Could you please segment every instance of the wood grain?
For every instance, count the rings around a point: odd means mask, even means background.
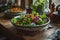
[[[2,17],[0,19],[0,24],[2,24],[5,30],[8,30],[8,34],[9,34],[13,37],[11,38],[16,38],[14,39],[19,38],[17,39],[21,38],[27,40],[44,40],[50,35],[55,32],[55,30],[60,28],[60,24],[52,23],[50,24],[54,27],[52,28],[47,30],[34,32],[25,31],[16,29],[12,24],[10,20],[11,19],[9,19]]]

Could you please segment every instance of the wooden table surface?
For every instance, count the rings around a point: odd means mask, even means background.
[[[26,40],[44,40],[50,35],[55,32],[56,29],[60,28],[60,24],[52,23],[50,24],[54,27],[52,28],[47,30],[35,32],[30,32],[26,31],[18,30],[13,26],[10,20],[11,19],[3,18],[5,17],[0,17],[0,24],[2,24],[4,28],[5,27],[9,32],[10,33],[15,36],[19,38],[21,37],[25,39]],[[26,35],[26,33],[30,34],[31,35]]]

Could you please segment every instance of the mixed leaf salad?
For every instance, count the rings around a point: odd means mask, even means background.
[[[13,23],[19,26],[26,26],[24,25],[32,26],[41,25],[46,23],[47,21],[47,16],[44,14],[40,15],[39,16],[37,12],[37,14],[32,13],[30,14],[25,14],[27,15],[21,14],[21,15],[14,18],[12,20]]]
[[[48,20],[47,17],[45,13],[43,13],[44,7],[44,3],[45,5],[46,0],[36,0],[35,3],[30,6],[31,10],[32,8],[32,13],[28,14],[26,14],[26,15],[22,13],[21,15],[16,17],[12,19],[13,23],[19,26],[26,26],[24,25],[33,26],[45,24]]]

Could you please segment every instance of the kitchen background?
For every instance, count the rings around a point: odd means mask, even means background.
[[[28,1],[31,1],[32,2],[32,0],[24,0],[24,1],[23,0],[18,0],[18,5],[21,6],[21,3],[22,3],[22,5],[24,4],[24,5],[26,5],[25,8],[27,5],[29,5],[29,2]],[[0,0],[0,4],[5,4],[6,3],[12,2],[13,5],[16,1],[15,0]],[[57,5],[59,5],[60,4],[60,0],[52,0],[52,3],[54,3],[55,4],[55,9]],[[36,0],[33,0],[33,5]],[[49,1],[49,0],[46,1]],[[49,3],[48,6],[49,6]],[[25,1],[25,3],[24,2]],[[22,2],[21,2],[22,1]]]
[[[3,2],[3,4],[7,3],[11,1],[13,3],[16,1],[14,0],[0,0],[0,4],[2,4]],[[52,0],[52,3],[56,4],[55,5],[55,7],[60,4],[60,0]],[[28,1],[30,0],[25,0],[25,5],[28,5]],[[21,0],[18,0],[18,4],[21,5]],[[37,0],[33,0],[33,4],[35,1]],[[48,1],[49,1],[50,0],[48,0]]]
[[[0,7],[1,7],[1,4],[8,4],[8,3],[11,3],[12,5],[15,5],[17,3],[17,5],[23,7],[23,8],[27,8],[28,6],[30,6],[31,3],[33,3],[33,5],[36,0],[0,0]],[[56,10],[56,7],[60,4],[60,0],[53,0],[51,2],[52,5],[54,3],[54,10]],[[48,12],[49,11],[49,13],[51,8],[49,10],[49,0],[46,1],[46,3],[45,3],[45,12]],[[50,6],[51,7],[51,6]],[[48,11],[47,10],[48,10]]]
[[[52,3],[56,4],[55,5],[55,9],[56,7],[56,6],[60,4],[60,0],[52,0]]]

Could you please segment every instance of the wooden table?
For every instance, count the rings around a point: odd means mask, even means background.
[[[25,39],[25,40],[45,40],[50,35],[55,32],[56,29],[60,28],[60,24],[56,24],[56,23],[51,23],[52,26],[53,26],[53,28],[47,30],[44,30],[44,31],[33,32],[33,33],[32,32],[31,33],[27,31],[22,31],[22,30],[20,30],[18,31],[12,24],[11,22],[10,19],[7,19],[8,18],[0,17],[0,24],[3,25],[3,28],[5,29],[11,38],[15,38],[10,40],[15,40],[16,38],[18,38],[17,40],[21,38]],[[30,35],[26,35],[26,33],[30,34]],[[32,34],[34,34],[33,36]],[[32,35],[32,36],[31,35]]]

